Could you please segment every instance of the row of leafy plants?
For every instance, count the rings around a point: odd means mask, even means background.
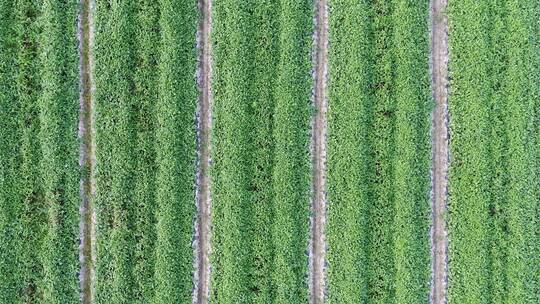
[[[78,283],[78,246],[79,176],[78,156],[79,144],[77,136],[79,106],[78,97],[78,63],[76,25],[78,7],[76,1],[0,1],[1,20],[0,31],[0,107],[1,139],[0,147],[0,275],[2,282],[0,289],[0,303],[75,303],[79,302]]]
[[[96,172],[97,192],[95,203],[97,215],[95,297],[97,303],[183,303],[191,301],[193,257],[192,239],[195,215],[194,197],[196,149],[195,112],[197,101],[196,76],[196,49],[195,40],[198,21],[197,4],[191,1],[161,1],[116,2],[96,2],[95,27],[96,103],[95,107],[96,127]]]
[[[327,267],[328,303],[427,303],[429,282],[429,210],[430,114],[433,104],[429,93],[428,0],[413,4],[409,1],[378,1],[374,3],[367,1],[331,1],[330,6],[329,102],[328,125],[328,172]]]
[[[97,221],[96,234],[95,297],[96,303],[127,303],[133,299],[134,287],[134,276],[132,272],[136,243],[134,232],[135,216],[134,188],[135,184],[134,168],[137,157],[135,153],[135,124],[137,112],[133,110],[138,100],[133,95],[134,85],[132,76],[136,66],[133,37],[135,33],[135,2],[96,2],[95,25],[95,91],[96,165],[96,185],[95,210]]]
[[[538,5],[533,1],[511,1],[501,0],[494,4],[489,1],[449,2],[451,91],[450,100],[451,128],[451,154],[449,220],[450,225],[449,300],[454,302],[473,303],[538,303],[540,275],[538,268],[538,203],[540,199],[538,191],[538,106],[540,70],[538,64]]]
[[[212,234],[212,300],[221,303],[292,303],[307,302],[307,258],[309,211],[309,145],[311,108],[310,93],[311,84],[310,61],[313,1],[284,1],[270,0],[257,2],[228,0],[214,3],[212,44],[215,66],[213,78],[214,109],[212,186],[213,229]]]
[[[330,35],[328,139],[328,303],[378,302],[415,303],[427,301],[429,274],[429,115],[432,105],[429,95],[427,22],[428,2],[398,1],[340,1],[330,3]],[[97,212],[96,303],[174,303],[191,301],[192,286],[195,161],[196,60],[195,35],[198,19],[196,3],[185,1],[98,2],[96,5],[96,78]],[[214,115],[212,184],[213,216],[212,245],[212,300],[221,303],[300,303],[308,301],[307,260],[310,183],[311,56],[313,1],[267,0],[256,3],[228,0],[214,3]],[[494,6],[489,1],[450,2],[451,140],[450,202],[449,207],[450,253],[449,301],[463,303],[535,303],[540,300],[539,241],[539,96],[538,9],[534,1],[497,0]],[[0,302],[78,302],[79,142],[77,138],[78,96],[76,1],[0,1],[0,277],[5,278],[0,287]]]

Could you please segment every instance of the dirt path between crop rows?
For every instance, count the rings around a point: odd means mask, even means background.
[[[92,54],[93,38],[93,19],[92,15],[94,6],[93,0],[81,0],[80,7],[78,25],[78,30],[80,63],[80,104],[79,137],[81,138],[80,155],[79,163],[82,171],[81,185],[80,228],[80,239],[79,258],[81,267],[79,275],[81,293],[80,295],[82,304],[89,304],[93,302],[94,269],[95,259],[95,214],[93,206],[93,198],[95,194],[94,165],[95,167],[95,151],[93,117],[93,108],[94,104],[93,95],[94,90],[93,79],[93,58]]]
[[[195,227],[195,275],[194,279],[195,287],[193,298],[193,303],[207,303],[209,295],[210,267],[209,259],[210,251],[210,231],[211,217],[210,208],[211,204],[210,191],[210,177],[209,173],[210,161],[210,138],[212,119],[212,101],[211,86],[212,64],[210,37],[212,18],[211,20],[212,0],[199,0],[198,4],[201,14],[201,19],[197,36],[197,45],[199,52],[198,83],[200,93],[197,117],[198,129],[198,165],[196,195],[197,208],[198,212],[197,221]]]
[[[448,238],[445,218],[447,202],[449,151],[449,138],[448,125],[449,121],[448,106],[448,24],[446,12],[447,0],[431,0],[431,51],[432,93],[436,104],[432,119],[432,143],[433,147],[432,164],[432,225],[431,229],[432,263],[432,278],[430,296],[432,304],[443,304],[447,302],[446,295],[447,280],[448,244]]]
[[[310,303],[314,304],[323,303],[325,294],[325,259],[326,245],[324,231],[326,212],[326,135],[327,123],[326,118],[327,108],[326,81],[328,65],[327,59],[328,55],[328,13],[327,0],[318,0],[317,3],[315,26],[315,46],[314,61],[315,65],[314,78],[314,97],[315,115],[313,123],[312,145],[313,169],[313,189],[311,222],[310,271]]]

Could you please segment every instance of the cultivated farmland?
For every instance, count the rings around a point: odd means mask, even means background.
[[[312,23],[312,3],[308,1],[265,1],[249,4],[244,1],[230,0],[215,3],[213,33],[215,72],[213,89],[214,101],[213,163],[212,174],[213,187],[212,276],[211,298],[218,303],[269,303],[306,302],[308,298],[307,279],[307,259],[309,215],[309,152],[311,96],[310,58]]]
[[[429,93],[428,44],[428,1],[422,1],[413,6],[406,1],[381,1],[374,4],[366,0],[352,5],[347,1],[334,1],[330,11],[330,27],[328,145],[328,217],[327,221],[328,255],[328,303],[354,303],[358,301],[370,303],[420,303],[427,300],[429,277],[429,134],[430,112],[433,106]]]
[[[79,147],[77,136],[79,109],[78,101],[77,6],[76,1],[4,1],[0,2],[1,20],[0,33],[0,85],[1,161],[0,190],[0,303],[77,303],[79,299],[78,278],[78,213],[80,201],[79,192]]]
[[[198,13],[196,4],[188,1],[153,1],[96,3],[95,63],[96,67],[96,163],[96,180],[97,184],[96,207],[97,224],[96,233],[96,303],[149,303],[184,303],[191,301],[192,279],[192,238],[195,213],[194,195],[196,142],[195,115],[197,95],[195,74],[196,60],[195,37]]]
[[[0,303],[225,303],[460,303],[540,303],[540,69],[539,6],[537,0],[374,0],[135,0],[0,0]]]
[[[538,177],[538,108],[540,81],[538,41],[538,3],[534,1],[497,1],[495,5],[487,1],[463,1],[459,3],[451,1],[449,5],[450,39],[450,54],[458,54],[450,62],[450,74],[451,156],[449,217],[450,243],[450,264],[449,301],[457,303],[537,303],[540,299],[540,270],[538,256],[539,209],[540,203]]]

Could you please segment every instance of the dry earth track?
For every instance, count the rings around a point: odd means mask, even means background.
[[[327,108],[326,81],[328,64],[327,60],[328,54],[328,13],[327,0],[318,0],[316,11],[315,47],[314,96],[315,115],[313,123],[312,154],[313,160],[313,183],[311,225],[310,272],[310,302],[313,304],[323,303],[325,291],[325,259],[326,245],[324,231],[326,212],[326,135],[327,123],[326,118]]]
[[[199,60],[198,75],[199,95],[200,93],[197,117],[198,121],[198,165],[196,198],[198,213],[195,231],[195,243],[196,268],[194,282],[195,280],[195,289],[193,299],[193,303],[207,303],[209,295],[210,267],[209,261],[210,245],[210,225],[211,221],[210,206],[210,177],[209,173],[210,159],[210,137],[212,120],[211,117],[212,100],[211,89],[211,79],[212,69],[210,37],[211,27],[211,15],[212,5],[211,0],[198,0],[201,19],[197,36],[198,42]]]
[[[95,154],[94,132],[93,121],[93,107],[94,103],[93,96],[94,89],[93,84],[93,58],[92,54],[93,38],[93,20],[92,16],[94,4],[92,0],[81,0],[80,4],[78,26],[80,65],[80,106],[79,137],[81,138],[80,155],[79,163],[82,171],[81,183],[80,230],[80,241],[79,258],[81,267],[79,276],[81,293],[80,297],[83,304],[89,304],[93,302],[94,263],[95,251],[93,244],[95,244],[95,235],[94,231],[95,223],[95,214],[93,206],[93,198],[95,194],[95,182],[94,178]]]
[[[436,103],[432,119],[432,143],[433,147],[432,164],[432,225],[431,229],[432,263],[432,278],[430,296],[431,303],[438,304],[446,303],[448,248],[448,237],[445,217],[447,202],[449,147],[449,140],[448,125],[449,121],[448,106],[448,24],[446,12],[447,0],[431,0],[431,56],[432,90],[433,97]]]

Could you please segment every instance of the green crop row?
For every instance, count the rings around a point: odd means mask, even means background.
[[[2,302],[11,303],[34,299],[42,293],[41,280],[43,273],[37,250],[27,251],[28,247],[39,248],[45,232],[41,227],[45,220],[44,204],[39,186],[39,178],[35,173],[39,172],[39,159],[37,154],[39,143],[35,135],[39,129],[37,103],[39,88],[38,52],[37,47],[38,36],[37,24],[38,7],[36,3],[8,1],[1,1],[2,16],[0,61],[2,70],[1,85],[1,109],[2,137],[1,174],[0,178],[2,195],[0,203],[1,213],[0,230],[2,241],[0,245],[1,262],[0,276],[6,278],[5,284],[1,284],[0,298]],[[26,211],[34,208],[38,212],[31,214]]]
[[[535,1],[521,1],[501,0],[494,3],[487,1],[449,2],[451,91],[450,102],[451,126],[451,154],[449,215],[450,231],[450,262],[449,301],[464,303],[537,303],[540,278],[538,270],[538,201],[538,148],[537,144],[538,120],[537,101],[539,97],[538,82],[540,78],[538,44],[538,7]]]
[[[327,303],[428,303],[429,275],[429,209],[430,113],[433,106],[429,91],[428,0],[330,0],[327,192]],[[193,233],[195,210],[197,67],[196,31],[200,16],[196,1],[144,0],[136,1],[95,1],[95,87],[97,214],[95,303],[189,303],[193,295]],[[310,186],[310,122],[314,115],[312,102],[313,0],[222,0],[213,2],[213,114],[211,183],[212,199],[211,301],[218,303],[304,303],[308,301],[308,253]],[[451,155],[448,220],[449,226],[449,301],[453,303],[540,303],[540,95],[539,8],[536,0],[449,0]],[[78,125],[79,99],[77,20],[79,5],[76,0],[0,0],[0,303],[75,303],[79,301],[79,229],[80,181]]]
[[[429,41],[426,29],[429,6],[428,1],[413,2],[406,0],[394,1],[395,9],[392,17],[394,21],[394,33],[395,79],[394,87],[396,102],[395,139],[394,175],[395,201],[393,232],[395,275],[395,303],[421,303],[426,301],[430,275],[430,253],[429,242],[430,208],[429,192],[430,184],[429,175],[431,155],[430,133],[432,102],[430,91],[429,65]]]
[[[137,157],[135,153],[135,117],[134,108],[137,101],[133,95],[134,83],[132,78],[135,67],[135,56],[133,46],[133,37],[135,33],[135,25],[134,21],[135,4],[131,2],[105,2],[97,1],[95,19],[95,81],[96,91],[95,95],[96,139],[96,182],[97,192],[95,200],[95,211],[97,215],[96,240],[96,268],[95,272],[96,292],[95,298],[97,303],[130,303],[134,297],[134,276],[132,272],[136,242],[134,237],[135,211],[134,191],[135,181],[134,170]]]
[[[159,97],[156,103],[155,112],[157,116],[156,133],[156,162],[157,168],[156,187],[156,210],[157,226],[155,278],[156,290],[155,303],[190,303],[193,288],[192,279],[193,252],[192,245],[193,225],[196,211],[194,202],[196,132],[195,131],[195,112],[197,101],[196,79],[194,74],[197,56],[194,42],[196,34],[198,16],[196,3],[190,1],[160,0],[160,7],[161,49],[159,55]]]
[[[327,168],[328,198],[326,235],[328,247],[327,252],[328,265],[327,269],[328,303],[365,303],[368,298],[367,256],[368,218],[367,214],[370,201],[370,182],[372,178],[370,170],[373,166],[369,138],[372,116],[371,111],[373,104],[373,48],[372,23],[373,7],[369,1],[332,1],[329,12],[329,42],[331,46],[329,50],[329,73],[328,88],[329,108],[328,113]]]
[[[487,13],[487,1],[464,1],[459,6],[449,3],[450,41],[450,52],[459,56],[453,56],[450,64],[451,78],[451,97],[450,102],[451,124],[451,153],[449,218],[450,244],[449,260],[450,264],[449,300],[466,303],[485,303],[488,295],[487,279],[488,261],[487,257],[488,243],[489,184],[488,145],[489,133],[488,124],[490,88],[488,73],[489,55]]]
[[[136,110],[138,117],[135,123],[136,141],[135,188],[134,198],[135,202],[135,228],[134,232],[137,243],[134,255],[134,266],[133,270],[135,279],[134,303],[148,303],[155,293],[154,273],[155,265],[156,219],[155,214],[156,210],[155,191],[157,186],[155,178],[156,166],[156,148],[155,144],[156,116],[154,110],[156,101],[159,97],[157,64],[160,39],[159,22],[159,2],[151,0],[138,1],[135,18],[137,26],[135,32],[136,69],[134,73],[134,94],[137,101]]]
[[[540,156],[535,148],[535,121],[537,121],[535,105],[540,97],[539,90],[540,76],[539,61],[540,57],[538,40],[538,3],[534,1],[519,1],[511,0],[506,3],[507,16],[505,16],[508,32],[505,42],[508,59],[507,63],[508,67],[505,77],[505,95],[508,105],[507,109],[508,159],[509,179],[508,184],[508,253],[507,266],[508,302],[521,303],[537,303],[540,299],[539,289],[540,277],[537,269],[540,264],[539,253],[539,239],[535,234],[539,231],[540,223],[537,212],[540,200],[536,193],[538,185],[534,183],[539,178],[535,171],[535,167],[537,160]]]
[[[20,249],[18,239],[18,235],[21,229],[18,220],[21,202],[18,198],[17,178],[18,146],[19,148],[18,127],[19,123],[17,119],[18,105],[16,101],[15,78],[16,50],[15,46],[16,40],[16,34],[14,30],[15,17],[13,13],[14,0],[1,0],[0,5],[0,275],[3,279],[3,284],[0,284],[0,301],[6,303],[17,302],[20,285],[20,270],[17,265]]]
[[[370,288],[367,292],[369,298],[375,302],[380,301],[380,303],[389,302],[394,298],[394,288],[395,263],[393,253],[393,237],[392,228],[395,206],[394,202],[393,175],[393,159],[395,151],[395,113],[396,109],[393,76],[393,19],[394,7],[391,1],[386,0],[374,3],[372,8],[373,12],[372,20],[373,50],[375,64],[373,78],[374,83],[373,100],[371,111],[371,126],[373,130],[369,135],[370,151],[373,156],[371,191],[370,197],[372,202],[368,209],[369,220],[367,221],[368,229],[367,258],[368,268],[366,274]]]
[[[212,263],[212,300],[221,303],[305,302],[307,298],[307,249],[309,194],[309,165],[310,73],[310,59],[312,19],[312,1],[297,2],[269,0],[255,3],[238,1],[223,1],[215,3],[212,41],[215,66],[213,83],[214,111],[212,187],[213,200]]]
[[[77,19],[78,1],[44,0],[42,4],[40,51],[41,95],[39,99],[39,110],[41,154],[42,158],[40,164],[43,194],[47,212],[47,228],[42,255],[44,276],[43,281],[44,303],[79,303],[79,286],[78,282],[79,262],[78,246],[79,234],[79,207],[80,203],[79,188],[80,177],[79,168],[79,142],[77,138],[79,114],[78,47],[76,28],[72,25]]]
[[[236,0],[214,2],[212,36],[214,69],[212,86],[214,98],[212,141],[212,158],[213,164],[211,169],[212,189],[212,250],[211,263],[212,267],[211,301],[218,303],[245,303],[251,300],[253,292],[249,289],[253,268],[250,256],[251,242],[249,235],[250,227],[250,216],[249,211],[251,196],[250,190],[251,178],[251,160],[249,156],[253,150],[250,144],[250,133],[252,126],[258,123],[250,121],[250,81],[253,76],[251,60],[254,53],[250,46],[250,40],[252,32],[248,11],[250,3]]]
[[[335,1],[330,4],[329,102],[328,125],[328,212],[327,227],[328,249],[328,303],[418,303],[427,302],[429,277],[429,131],[432,103],[429,92],[427,21],[428,2],[390,1],[367,2]]]
[[[40,251],[32,248],[40,248],[45,236],[44,224],[46,220],[46,212],[43,189],[40,179],[39,161],[41,157],[39,149],[39,139],[38,134],[40,129],[39,120],[38,97],[41,90],[39,64],[39,36],[40,32],[38,18],[41,13],[38,0],[15,2],[13,8],[15,19],[14,25],[16,34],[15,45],[16,49],[15,94],[17,100],[16,111],[19,141],[18,146],[19,151],[17,168],[18,174],[14,191],[18,195],[16,203],[20,209],[16,219],[19,223],[17,239],[20,243],[20,254],[18,263],[22,265],[20,272],[19,294],[24,301],[31,301],[40,297],[43,292],[43,266],[39,256]]]
[[[506,103],[504,91],[495,89],[503,86],[505,82],[504,77],[492,77],[491,87],[494,91],[491,97],[490,122],[492,126],[489,135],[493,139],[499,140],[491,140],[488,147],[490,156],[489,166],[493,172],[490,177],[490,208],[495,211],[489,226],[491,238],[489,247],[490,271],[491,284],[490,286],[491,302],[500,303],[504,301],[507,284],[505,277],[505,262],[508,245],[505,236],[506,215],[502,211],[505,207],[505,202],[507,194],[506,184],[508,183],[508,173],[506,169],[508,139],[505,124]],[[492,29],[490,44],[490,55],[491,59],[490,70],[491,75],[505,75],[506,67],[503,63],[506,59],[505,46],[502,42],[506,31],[504,22],[505,0],[499,0],[493,4],[490,22]]]
[[[77,5],[75,1],[1,1],[0,6],[2,14],[0,57],[0,118],[2,125],[0,188],[0,253],[1,257],[0,274],[2,281],[0,289],[0,303],[36,302],[55,303],[76,303],[78,299],[78,230],[79,182],[77,129],[79,104],[78,99],[78,88],[76,24]]]
[[[273,209],[273,188],[269,186],[272,182],[274,163],[273,119],[275,102],[274,93],[277,72],[275,68],[278,63],[278,32],[274,29],[278,28],[279,5],[278,1],[272,0],[260,1],[253,9],[253,25],[255,29],[253,38],[258,46],[254,51],[254,62],[263,63],[253,65],[254,72],[251,95],[253,99],[252,121],[258,122],[252,128],[251,142],[253,143],[253,161],[250,168],[253,172],[250,188],[254,189],[252,197],[250,235],[253,236],[251,256],[253,260],[253,270],[249,288],[256,291],[252,298],[254,303],[265,303],[272,302],[273,292],[272,284],[273,260],[274,255],[272,236]]]
[[[96,7],[96,42],[94,51],[96,60],[96,168],[97,192],[96,201],[97,225],[96,302],[101,303],[177,303],[190,301],[192,289],[192,234],[195,211],[194,198],[195,168],[195,109],[197,98],[195,72],[196,66],[195,34],[198,16],[196,3],[164,0],[159,2],[143,1],[135,3],[121,2],[99,2]]]
[[[312,14],[314,2],[310,0],[281,0],[280,7],[279,63],[277,67],[277,81],[275,91],[274,137],[275,150],[273,183],[274,199],[273,244],[275,250],[273,283],[275,291],[274,303],[307,303],[307,269],[308,261],[306,253],[309,232],[310,168],[309,144],[310,140],[310,122],[312,118],[311,93],[312,79],[310,73],[312,67],[311,58],[313,22]]]

